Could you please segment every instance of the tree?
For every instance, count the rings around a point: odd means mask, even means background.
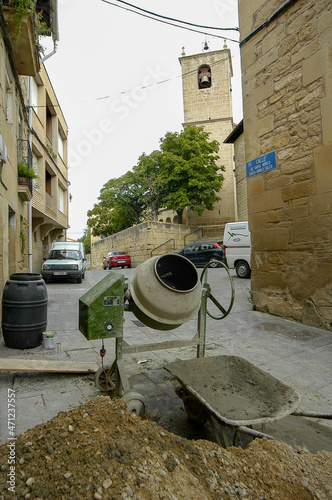
[[[194,213],[201,215],[205,209],[212,210],[215,202],[220,199],[217,195],[222,185],[224,177],[221,172],[224,168],[217,165],[219,144],[216,140],[208,141],[209,135],[202,127],[187,126],[182,133],[174,133],[168,132],[161,141],[161,166],[159,170],[158,183],[164,187],[161,201],[164,208],[175,210],[178,215],[178,222],[182,224],[182,215],[185,207],[189,207]]]
[[[100,196],[98,197],[99,203],[95,204],[92,210],[87,212],[88,218],[87,224],[92,230],[93,235],[100,235],[107,236],[125,229],[140,222],[141,215],[146,206],[139,181],[133,172],[128,172],[117,179],[110,179],[103,187],[100,192]]]
[[[91,241],[90,230],[87,228],[86,228],[82,237],[77,240],[78,241],[83,243],[84,245],[85,254],[90,254],[91,248]]]
[[[146,203],[151,209],[154,221],[158,221],[158,210],[160,206],[160,201],[162,198],[163,190],[163,186],[160,182],[161,157],[162,155],[160,151],[155,150],[149,156],[144,153],[140,156],[137,166],[133,169],[140,184],[142,189],[142,195]]]

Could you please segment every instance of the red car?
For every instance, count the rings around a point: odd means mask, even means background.
[[[103,261],[103,266],[104,270],[108,268],[109,270],[113,267],[119,267],[123,268],[126,266],[131,269],[131,258],[126,252],[122,251],[112,251],[107,254]]]

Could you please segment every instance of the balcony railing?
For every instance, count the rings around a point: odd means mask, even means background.
[[[17,139],[17,154],[18,164],[27,165],[28,169],[27,174],[23,176],[20,174],[18,179],[19,189],[19,193],[22,198],[26,201],[30,200],[32,196],[32,179],[29,175],[29,170],[32,169],[32,162],[33,160],[31,148],[28,140],[24,139]]]

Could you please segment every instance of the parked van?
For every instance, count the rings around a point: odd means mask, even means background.
[[[42,266],[41,271],[42,278],[46,281],[50,279],[58,279],[75,278],[79,284],[85,276],[86,260],[84,254],[84,247],[82,242],[54,242],[51,247],[51,251],[45,260]]]
[[[250,260],[251,258],[251,235],[249,229],[248,221],[240,222],[227,223],[224,230],[223,247],[225,251],[227,266],[230,268],[235,268],[238,277],[243,278],[249,278],[251,274]]]
[[[85,257],[84,245],[83,242],[65,241],[61,241],[59,242],[53,242],[51,246],[51,250],[56,249],[76,249],[80,251],[84,259]]]

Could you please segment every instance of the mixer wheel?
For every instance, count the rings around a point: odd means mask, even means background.
[[[128,411],[134,413],[138,416],[140,417],[144,417],[145,413],[146,402],[145,399],[141,394],[133,392],[128,392],[123,396],[122,400],[126,402]]]
[[[108,391],[114,391],[115,387],[115,372],[111,373],[110,372],[111,366],[104,366],[106,367],[101,367],[96,371],[94,379],[96,387],[102,392],[106,392],[106,374],[108,383],[107,388]]]
[[[235,290],[233,280],[228,268],[224,263],[220,261],[218,265],[219,269],[223,272],[224,268],[227,273],[230,281],[231,294],[230,301],[228,308],[223,307],[221,303],[217,300],[212,292],[211,287],[208,282],[208,267],[214,267],[215,261],[210,261],[204,268],[201,275],[201,281],[203,286],[206,290],[206,298],[213,303],[215,307],[219,310],[221,314],[217,316],[208,311],[208,303],[206,306],[206,312],[212,319],[219,320],[225,318],[231,310],[233,306],[235,294]]]

